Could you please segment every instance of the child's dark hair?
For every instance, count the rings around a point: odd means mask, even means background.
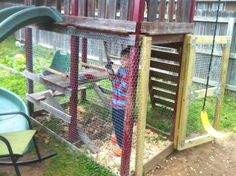
[[[120,54],[122,56],[120,57],[125,56],[129,56],[130,54],[130,47],[126,47],[128,48],[123,49]]]

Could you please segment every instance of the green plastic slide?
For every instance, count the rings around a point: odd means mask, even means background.
[[[19,112],[23,112],[28,115],[28,112],[27,107],[23,100],[18,96],[12,92],[2,88],[0,88],[0,113]],[[14,132],[18,131],[25,130],[29,129],[28,123],[26,119],[20,115],[8,115],[6,116],[0,116],[0,133],[5,133]]]
[[[22,6],[18,7],[11,7],[6,9],[0,10],[0,43],[4,40],[10,35],[19,29],[26,26],[31,24],[44,23],[48,23],[61,22],[63,19],[60,13],[54,9],[49,7],[42,6],[38,7],[25,7]]]

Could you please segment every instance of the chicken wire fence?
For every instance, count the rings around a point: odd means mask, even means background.
[[[135,38],[131,37],[120,37],[95,33],[85,33],[87,32],[76,33],[76,36],[58,34],[58,33],[43,31],[32,29],[32,48],[26,43],[26,53],[32,57],[32,63],[28,60],[28,70],[32,70],[33,75],[26,71],[24,74],[34,80],[34,85],[30,88],[32,92],[27,94],[27,99],[34,104],[36,113],[35,120],[69,142],[94,159],[99,163],[108,167],[116,174],[124,174],[129,171],[134,171],[135,163],[135,155],[137,135],[137,126],[136,121],[138,116],[139,100],[144,96],[148,96],[139,89],[140,79],[139,81],[140,59],[142,42],[135,42]],[[145,143],[144,162],[148,161],[152,157],[166,146],[168,146],[168,141],[149,128],[145,129]],[[26,37],[24,32],[20,32],[16,34],[18,39]],[[78,63],[78,75],[75,68]]]
[[[190,58],[194,61],[191,67],[190,65],[190,70],[192,70],[191,79],[191,83],[188,89],[188,106],[187,104],[188,111],[187,134],[187,138],[190,138],[205,133],[200,117],[201,111],[202,111],[203,101],[205,94],[205,90],[207,81],[207,77],[209,71],[209,78],[208,94],[206,104],[206,110],[209,114],[210,122],[214,121],[215,117],[215,112],[217,108],[222,108],[216,106],[217,101],[220,100],[222,94],[221,85],[226,80],[222,80],[222,75],[224,63],[227,62],[223,56],[224,49],[225,45],[215,44],[215,49],[213,55],[211,67],[210,72],[209,67],[211,55],[211,50],[212,44],[196,44],[194,47],[195,51],[194,58]]]

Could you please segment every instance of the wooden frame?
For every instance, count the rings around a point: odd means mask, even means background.
[[[179,94],[181,98],[178,99],[177,117],[176,122],[176,127],[174,139],[174,147],[179,150],[181,150],[205,143],[213,140],[213,138],[207,134],[195,137],[191,139],[186,139],[186,135],[188,115],[188,110],[190,90],[189,88],[191,87],[193,79],[192,76],[193,71],[192,67],[195,62],[196,44],[200,44],[204,45],[208,44],[212,44],[213,40],[213,36],[200,36],[186,35],[185,38],[184,45],[183,54],[182,58],[183,62],[181,69],[181,86],[179,90]],[[221,86],[220,84],[221,92],[216,103],[215,117],[214,122],[214,127],[218,129],[220,122],[220,115],[223,103],[224,92],[226,83],[227,71],[228,62],[229,58],[230,43],[231,37],[225,36],[216,36],[215,40],[215,44],[223,44],[223,53],[222,58],[223,62],[223,66],[221,70],[220,80]],[[209,88],[211,94],[215,88]],[[200,113],[199,116],[200,119]]]

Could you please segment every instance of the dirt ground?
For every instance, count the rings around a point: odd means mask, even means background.
[[[174,153],[167,158],[167,159],[163,161],[157,166],[155,170],[148,174],[148,176],[209,176],[236,176],[236,135],[226,141],[217,141],[214,143],[210,143],[206,144],[179,152]],[[43,175],[47,161],[40,164],[36,164],[28,166],[23,166],[19,169],[21,169],[22,176],[39,176]],[[8,167],[0,167],[0,175],[8,176],[9,175],[14,175],[13,170]]]
[[[236,135],[225,141],[217,141],[214,143],[209,143],[179,152],[174,153],[168,157],[165,161],[161,162],[149,175],[150,176],[205,176],[236,176]]]

